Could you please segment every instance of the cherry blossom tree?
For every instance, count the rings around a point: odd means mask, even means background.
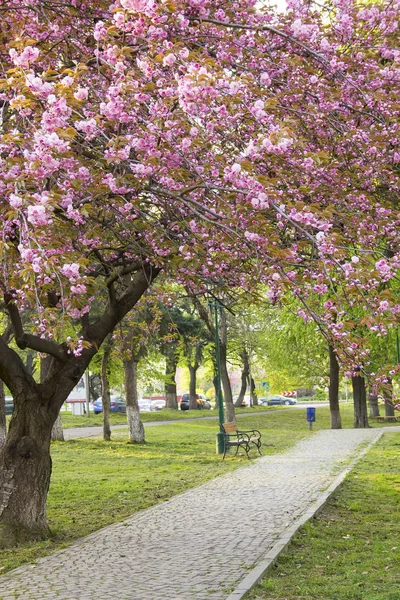
[[[273,303],[289,290],[327,331],[352,372],[368,361],[368,353],[348,326],[355,305],[363,305],[365,325],[383,331],[387,314],[396,319],[400,309],[395,297],[381,296],[382,285],[395,277],[400,263],[398,243],[399,130],[397,29],[400,3],[382,2],[364,5],[348,0],[322,5],[291,0],[285,15],[261,6],[254,0],[130,0],[102,1],[4,0],[0,7],[1,106],[0,137],[0,210],[4,229],[0,243],[2,306],[11,323],[0,338],[0,377],[12,393],[16,407],[0,458],[0,544],[47,535],[46,498],[51,472],[50,433],[61,406],[103,342],[162,272],[203,293],[210,278],[250,290],[262,280]],[[51,357],[45,381],[37,384],[8,340],[21,349],[29,349]],[[310,307],[316,295],[324,308],[317,315]],[[324,300],[326,293],[341,289],[340,300]]]

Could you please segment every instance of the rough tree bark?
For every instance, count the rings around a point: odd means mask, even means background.
[[[8,434],[0,456],[0,548],[9,547],[29,539],[41,539],[50,534],[46,518],[46,501],[51,473],[51,459],[49,450],[52,427],[59,410],[58,406],[51,411],[47,410],[47,398],[42,395],[40,386],[24,371],[18,369],[19,380],[14,383],[12,387],[15,409],[11,420]],[[20,411],[18,407],[23,404],[27,411]]]
[[[393,399],[393,386],[392,379],[390,378],[389,377],[387,382],[383,387],[383,394],[385,402],[385,416],[391,417],[395,415],[395,413],[394,408],[392,403]]]
[[[59,412],[52,428],[51,437],[51,441],[58,441],[63,442],[65,441],[64,436],[62,422],[60,413]]]
[[[42,539],[50,534],[46,516],[46,501],[51,473],[50,441],[52,428],[62,405],[83,374],[106,337],[133,307],[149,287],[159,271],[145,264],[132,278],[129,285],[117,298],[113,292],[102,315],[91,321],[86,315],[82,320],[82,336],[87,345],[79,355],[70,352],[67,344],[60,344],[25,332],[19,313],[10,296],[4,296],[17,346],[22,349],[30,348],[51,356],[48,375],[43,383],[37,383],[29,373],[20,357],[7,343],[5,332],[0,337],[0,378],[9,389],[14,400],[15,409],[11,419],[5,444],[0,452],[0,547],[9,547],[25,540]]]
[[[330,411],[331,429],[341,429],[342,427],[339,403],[339,365],[336,354],[333,347],[328,345],[330,366],[329,381],[329,394],[328,392]]]
[[[241,386],[239,394],[237,399],[234,404],[236,408],[241,406],[245,396],[247,388],[247,381],[249,376],[250,370],[247,350],[244,346],[241,353],[242,365],[241,382]]]
[[[33,376],[35,371],[35,353],[30,350],[28,350],[26,354],[26,356],[25,367],[28,373]],[[39,367],[42,368],[42,366]],[[40,364],[41,366],[41,361]]]
[[[106,341],[101,363],[101,378],[102,398],[103,420],[103,438],[106,442],[111,440],[110,413],[110,397],[109,374],[109,363],[111,352],[111,341],[109,336]]]
[[[193,366],[188,360],[188,366],[190,378],[189,385],[189,409],[193,410],[197,409],[201,409],[202,407],[201,403],[197,402],[197,391],[196,393],[197,385],[197,372],[200,365],[196,360]]]
[[[64,436],[61,417],[59,412],[53,425],[51,433],[51,441],[57,441],[64,442]],[[51,361],[51,357],[47,356],[40,358],[40,380],[42,384],[45,381],[50,367]],[[29,369],[28,372],[33,376],[33,369]],[[30,364],[33,365],[33,359]]]
[[[224,398],[226,413],[226,421],[230,422],[235,420],[235,413],[231,385],[227,367],[227,327],[226,316],[223,308],[221,308],[221,325],[220,329],[221,333],[220,340],[220,354],[221,376],[222,385],[224,394]]]
[[[375,393],[370,390],[369,395],[369,416],[373,418],[376,417],[380,416],[379,410],[378,397]]]
[[[137,377],[137,371],[139,359],[136,356],[132,356],[124,360],[125,391],[126,395],[126,403],[127,419],[129,431],[129,439],[130,443],[139,444],[145,443],[145,430],[140,418],[140,414],[138,402]]]
[[[2,448],[5,442],[6,436],[6,416],[5,401],[5,397],[4,384],[0,379],[0,449]]]
[[[250,374],[249,378],[250,398],[252,407],[253,406],[258,406],[258,397],[255,391],[256,388],[254,379],[253,379]]]
[[[176,410],[178,409],[177,394],[176,378],[177,360],[175,353],[166,356],[166,368],[165,372],[166,380],[165,384],[166,404],[166,408]]]
[[[366,394],[365,379],[360,375],[352,376],[353,397],[354,401],[354,428],[369,428],[367,412]]]

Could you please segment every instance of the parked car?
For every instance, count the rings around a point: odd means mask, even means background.
[[[5,400],[5,413],[6,415],[10,415],[13,413],[14,407],[13,398],[11,397],[6,397]]]
[[[139,401],[138,399],[139,411],[142,412],[152,412],[154,410],[151,400],[141,399]]]
[[[268,405],[268,398],[264,397],[262,397],[258,399],[259,406],[260,405],[264,406]]]
[[[110,400],[110,412],[126,413],[126,403],[123,398],[119,396],[111,395]],[[93,402],[93,412],[96,414],[100,414],[103,410],[102,397]]]
[[[211,404],[204,395],[200,394],[196,394],[196,398],[197,408],[200,409],[207,409],[205,410],[211,409]],[[189,393],[186,393],[182,395],[182,399],[180,404],[181,410],[189,410],[190,398],[190,397]]]
[[[161,399],[157,399],[159,400],[152,400],[151,402],[153,409],[153,410],[158,411],[164,409],[166,405],[166,401]]]
[[[268,405],[293,405],[297,404],[297,399],[292,397],[288,397],[277,395],[273,396],[271,396],[268,400]]]

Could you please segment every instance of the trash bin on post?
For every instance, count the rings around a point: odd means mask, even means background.
[[[312,430],[312,423],[316,421],[316,408],[314,407],[307,407],[306,410],[306,415],[307,421],[309,424],[309,429]]]

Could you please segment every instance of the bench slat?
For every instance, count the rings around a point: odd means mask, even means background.
[[[224,422],[223,427],[226,433],[236,433],[237,431],[237,426],[236,422],[231,422],[225,423]]]

